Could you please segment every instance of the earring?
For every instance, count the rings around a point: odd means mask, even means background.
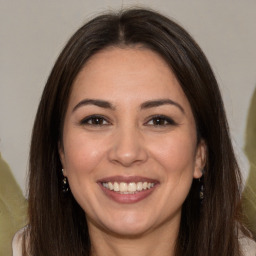
[[[204,189],[204,184],[203,179],[202,181],[199,177],[199,198],[201,202],[203,201],[205,197],[204,193],[205,187]]]
[[[69,190],[69,186],[67,178],[63,175],[62,184],[62,191],[63,193],[67,193]],[[62,174],[64,171],[64,169],[62,169]]]
[[[199,197],[201,201],[204,199],[204,186],[201,182],[200,187]],[[199,182],[200,182],[200,181],[199,180]]]

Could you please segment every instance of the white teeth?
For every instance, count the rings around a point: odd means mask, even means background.
[[[142,191],[143,187],[142,186],[142,182],[138,182],[137,185],[137,189],[138,191]],[[151,184],[153,184],[152,182]]]
[[[128,182],[130,183],[122,182],[103,182],[102,184],[105,188],[116,192],[120,192],[122,194],[132,194],[136,192],[140,192],[140,191],[152,188],[156,185],[155,184],[150,182]]]
[[[128,192],[135,192],[137,188],[136,183],[132,182],[128,184]]]
[[[119,190],[119,184],[116,182],[114,182],[114,191],[118,192]]]
[[[113,184],[110,182],[106,183],[102,183],[104,184],[108,184],[108,188],[111,190],[115,189],[114,188]]]
[[[120,193],[121,192],[127,192],[128,190],[128,188],[127,183],[123,182],[121,182],[119,186]]]
[[[103,185],[105,188],[109,188],[109,187],[108,183],[103,183]]]

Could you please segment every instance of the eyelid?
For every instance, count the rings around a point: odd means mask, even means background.
[[[93,114],[88,116],[87,116],[80,121],[81,126],[82,125],[99,126],[103,126],[110,125],[111,123],[108,118],[107,118],[103,115],[97,114]],[[102,119],[108,123],[106,124],[91,124],[87,122],[93,119],[98,119],[96,118],[101,119]]]
[[[165,115],[157,114],[158,115],[153,115],[149,117],[148,117],[146,122],[144,122],[144,125],[149,126],[161,127],[172,126],[177,126],[178,124],[177,122],[173,120],[174,119]],[[99,114],[93,114],[88,116],[87,116],[80,121],[80,125],[97,126],[107,126],[112,124],[112,122],[108,118],[103,115]],[[94,120],[92,119],[101,119],[104,121],[102,122],[107,122],[107,124],[97,124],[89,123],[90,120]],[[154,119],[160,119],[166,121],[164,122],[168,122],[165,124],[149,124],[150,121],[154,121]]]
[[[171,118],[165,115],[157,114],[159,115],[154,115],[149,117],[147,121],[146,120],[145,125],[154,126],[165,126],[169,125],[176,126],[179,124],[172,119],[174,118]],[[156,118],[161,119],[162,119],[168,122],[167,124],[161,125],[148,124],[149,122],[155,120],[153,119],[158,119]]]

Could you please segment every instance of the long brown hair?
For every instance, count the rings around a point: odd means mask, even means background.
[[[79,29],[71,38],[61,53],[55,64],[46,84],[39,106],[34,125],[31,144],[29,174],[29,222],[25,235],[29,240],[29,247],[24,249],[28,255],[37,256],[43,255],[80,256],[90,254],[90,239],[88,233],[85,214],[71,193],[62,194],[62,180],[61,165],[58,152],[58,144],[62,142],[62,135],[63,123],[73,82],[76,77],[89,58],[97,52],[109,46],[123,47],[140,44],[158,53],[169,65],[178,80],[190,103],[197,124],[198,141],[203,138],[207,145],[208,156],[203,180],[205,189],[205,199],[201,203],[199,197],[199,181],[194,180],[188,196],[183,206],[180,229],[176,249],[176,255],[191,256],[241,255],[239,249],[238,232],[240,213],[240,173],[232,147],[221,95],[215,77],[205,56],[199,47],[187,32],[181,27],[169,19],[153,11],[141,9],[132,9],[125,11],[98,16]]]

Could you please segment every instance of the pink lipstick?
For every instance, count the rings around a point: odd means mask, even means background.
[[[155,189],[160,183],[156,180],[144,177],[136,176],[113,176],[111,177],[107,177],[100,180],[98,182],[102,190],[106,196],[115,201],[119,203],[126,203],[124,204],[134,203],[138,202],[148,197]]]

